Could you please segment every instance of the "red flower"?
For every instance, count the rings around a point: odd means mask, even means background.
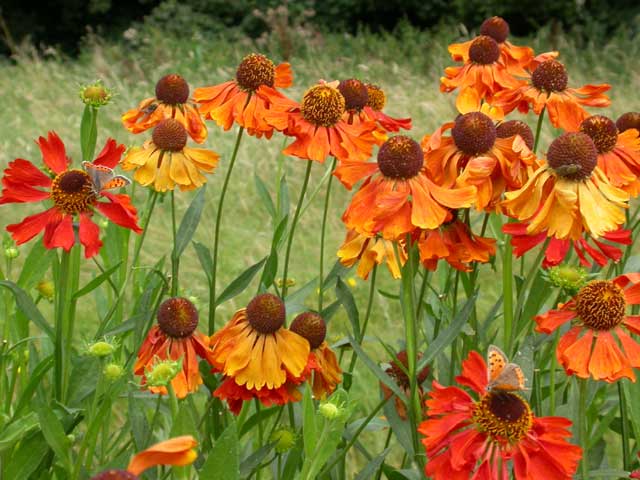
[[[581,447],[572,445],[565,440],[572,435],[569,430],[571,422],[563,417],[535,417],[526,401],[517,394],[499,391],[487,391],[487,364],[477,352],[471,352],[463,364],[463,374],[455,378],[458,383],[471,389],[478,396],[477,400],[457,386],[445,387],[434,381],[432,390],[426,403],[428,418],[420,425],[419,430],[425,437],[422,441],[426,448],[426,453],[429,460],[425,468],[426,475],[436,480],[508,480],[508,462],[513,464],[513,473],[516,480],[542,479],[551,480],[571,480],[581,456]]]
[[[632,245],[631,230],[620,229],[603,234],[601,239],[597,239],[585,232],[579,240],[563,239],[558,239],[554,237],[549,237],[549,243],[546,248],[542,267],[547,268],[556,266],[563,262],[572,247],[577,255],[581,265],[590,268],[593,264],[587,257],[591,258],[599,266],[604,267],[609,261],[618,262],[622,256],[622,250],[602,240],[623,245]],[[513,247],[513,252],[516,257],[520,257],[543,242],[547,237],[547,231],[532,235],[527,234],[528,223],[509,223],[502,226],[503,232],[511,236],[511,243]],[[593,242],[594,246],[588,242]]]
[[[113,177],[110,170],[118,164],[125,147],[116,143],[114,139],[108,139],[103,149],[92,164],[86,162],[85,168],[91,171],[99,169],[106,178],[99,177],[98,185],[96,178],[85,170],[69,169],[70,160],[66,155],[64,144],[55,132],[49,132],[47,139],[40,137],[38,142],[46,169],[46,173],[36,167],[29,161],[17,158],[5,169],[2,181],[3,187],[0,204],[38,202],[51,199],[53,206],[43,212],[29,216],[19,223],[8,225],[7,229],[17,244],[26,243],[44,230],[43,243],[49,249],[60,247],[68,251],[76,244],[76,231],[80,243],[85,247],[85,257],[90,258],[98,253],[102,245],[99,235],[99,227],[91,220],[95,210],[117,224],[138,233],[142,231],[137,224],[137,212],[128,195],[110,193],[105,190],[122,186],[129,182],[123,177]],[[105,197],[108,201],[99,201],[99,197]]]

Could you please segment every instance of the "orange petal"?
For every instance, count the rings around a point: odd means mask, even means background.
[[[135,475],[138,475],[150,468],[159,465],[165,465],[184,466],[193,463],[197,457],[197,453],[193,449],[198,444],[194,437],[187,435],[174,438],[158,443],[135,455],[126,469]]]

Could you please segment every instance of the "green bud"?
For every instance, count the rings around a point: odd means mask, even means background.
[[[104,86],[100,80],[99,80],[91,84],[82,86],[79,95],[83,103],[97,108],[108,104],[113,94],[109,89]]]
[[[145,371],[146,381],[147,386],[154,387],[167,386],[175,378],[182,368],[182,359],[175,361],[166,360],[162,361],[158,361],[152,368]]]
[[[14,259],[18,257],[20,252],[17,248],[13,247],[9,247],[5,249],[4,254],[7,259]]]
[[[113,382],[119,379],[124,373],[124,369],[119,365],[115,363],[109,363],[104,366],[103,370],[103,374],[107,380]]]
[[[55,288],[53,282],[46,280],[42,280],[37,284],[36,288],[40,295],[47,300],[52,301],[54,297],[55,292]]]
[[[295,446],[296,442],[296,436],[294,432],[290,429],[286,427],[282,427],[272,433],[269,440],[271,443],[275,442],[275,449],[277,453],[282,453],[286,452],[290,450]]]
[[[99,341],[89,345],[87,348],[87,353],[92,356],[99,357],[105,357],[111,355],[115,349],[115,345],[106,341]]]
[[[342,415],[342,409],[333,403],[329,402],[324,402],[319,407],[319,411],[322,416],[329,420],[333,420],[337,418]]]
[[[589,279],[589,275],[585,269],[581,267],[574,267],[566,265],[559,265],[549,269],[547,275],[549,280],[554,286],[562,288],[572,294],[576,293],[586,284]]]

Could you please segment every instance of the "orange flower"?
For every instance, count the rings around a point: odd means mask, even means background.
[[[317,84],[306,91],[301,104],[287,98],[267,86],[261,86],[257,92],[272,96],[272,106],[265,114],[265,119],[268,124],[288,136],[293,136],[297,139],[283,151],[284,154],[321,162],[330,154],[340,160],[366,161],[371,155],[373,144],[377,142],[372,133],[377,126],[373,122],[350,125],[343,118],[346,108],[345,99],[337,88],[338,82]]]
[[[276,296],[269,294],[257,295],[246,307],[236,312],[231,320],[211,337],[212,353],[211,357],[214,370],[234,379],[235,383],[248,389],[261,390],[265,388],[272,390],[282,386],[288,378],[301,378],[307,364],[310,350],[309,343],[303,338],[284,327],[285,315],[284,303]]]
[[[410,380],[407,373],[408,369],[408,359],[406,350],[401,350],[385,371],[395,382],[405,394],[408,398],[410,395]],[[380,381],[380,386],[382,390],[385,400],[393,396],[396,410],[400,418],[404,420],[408,418],[406,405],[400,398],[393,394],[393,392],[389,387]],[[422,404],[425,397],[423,385],[428,375],[430,370],[429,366],[425,366],[417,375],[418,394]],[[418,361],[422,358],[422,354],[418,353],[417,357]]]
[[[379,86],[371,84],[366,84],[356,79],[348,79],[340,82],[338,88],[345,99],[345,118],[348,124],[354,124],[375,122],[377,127],[373,135],[378,139],[378,143],[382,143],[387,139],[386,132],[397,132],[401,128],[407,130],[411,129],[411,118],[394,118],[387,115],[382,112],[386,102],[386,98],[383,91]]]
[[[196,189],[206,183],[206,178],[201,172],[209,173],[213,171],[217,165],[219,158],[218,153],[205,149],[186,148],[187,138],[187,130],[175,119],[166,119],[159,122],[153,131],[152,140],[147,141],[141,148],[131,148],[122,162],[122,169],[127,170],[135,170],[134,179],[143,186],[152,185],[155,191],[163,192],[174,189],[176,185],[183,191]]]
[[[627,206],[628,194],[610,184],[603,172],[597,166],[597,150],[591,138],[586,134],[578,132],[564,134],[553,141],[548,150],[546,163],[542,163],[520,190],[506,193],[506,200],[502,203],[508,214],[518,219],[529,222],[526,232],[530,236],[546,231],[551,238],[579,240],[585,231],[597,238],[615,230],[626,221],[624,211]]]
[[[632,369],[640,367],[640,346],[622,327],[635,334],[640,334],[640,318],[636,315],[626,315],[626,306],[640,304],[640,273],[627,273],[619,276],[610,281],[596,280],[581,288],[577,295],[565,304],[559,304],[557,309],[535,317],[537,331],[549,334],[564,324],[575,320],[572,327],[563,335],[557,346],[556,355],[568,375],[576,375],[581,378],[590,378],[613,382],[625,377],[635,382],[635,375]]]
[[[365,179],[359,191],[355,194],[342,218],[347,227],[367,236],[373,236],[379,233],[386,239],[395,240],[412,231],[417,227],[428,229],[436,228],[452,216],[447,208],[467,208],[476,198],[476,188],[471,186],[460,188],[444,188],[436,185],[423,170],[424,158],[420,145],[409,137],[399,135],[390,138],[381,147],[378,153],[377,163],[345,162],[333,172],[349,190],[360,180]]]
[[[201,144],[207,139],[207,129],[195,106],[189,103],[189,87],[184,78],[177,74],[170,74],[161,78],[156,85],[156,97],[145,99],[134,109],[127,111],[122,117],[123,125],[132,133],[137,134],[155,126],[164,119],[173,118],[183,126],[194,141]]]
[[[351,267],[358,262],[357,275],[365,280],[368,278],[369,274],[373,268],[374,264],[381,265],[384,260],[393,278],[400,279],[400,270],[394,248],[394,242],[385,239],[379,236],[367,236],[359,233],[354,230],[349,230],[343,244],[338,251],[337,254],[343,266]],[[401,238],[398,242],[398,249],[400,264],[404,265],[407,259],[406,251],[404,246],[404,242]]]
[[[313,374],[312,389],[315,399],[324,399],[334,391],[338,384],[342,382],[342,372],[335,354],[325,340],[326,334],[326,324],[323,318],[319,314],[312,312],[305,312],[296,317],[290,326],[290,330],[305,338],[309,342],[311,350],[310,352]]]
[[[467,187],[472,185],[477,188],[476,209],[481,210],[492,211],[496,210],[504,192],[519,188],[527,181],[529,168],[533,165],[535,158],[521,135],[512,129],[501,128],[500,135],[511,135],[505,138],[498,136],[498,130],[489,116],[481,112],[470,112],[458,117],[455,122],[445,124],[432,135],[423,137],[422,144],[427,172],[442,187]],[[451,136],[447,137],[442,135],[451,128]]]
[[[166,440],[155,444],[134,456],[128,466],[126,471],[120,470],[107,470],[91,478],[91,480],[137,480],[139,475],[150,468],[160,465],[184,466],[192,464],[196,459],[198,455],[194,449],[199,443],[190,435],[185,435]]]
[[[582,106],[599,107],[606,107],[610,105],[610,98],[603,93],[611,89],[609,84],[588,85],[578,88],[568,88],[568,74],[563,64],[550,58],[541,62],[536,66],[531,75],[530,82],[522,86],[498,93],[495,98],[491,100],[491,104],[503,109],[506,115],[517,107],[521,112],[527,113],[532,107],[536,115],[540,115],[543,109],[547,110],[551,124],[555,127],[570,131],[576,131],[580,125],[589,115]]]
[[[209,337],[197,331],[198,319],[198,313],[194,305],[188,299],[177,297],[164,300],[158,311],[157,318],[158,324],[151,328],[139,351],[134,368],[134,374],[142,377],[142,385],[146,383],[147,370],[151,368],[156,360],[177,360],[182,359],[182,369],[175,378],[171,381],[171,385],[178,398],[184,398],[187,394],[195,392],[203,382],[199,372],[198,357],[202,358],[211,363],[210,353],[208,345]],[[154,393],[167,394],[167,388],[161,387],[149,387],[150,391]]]
[[[477,98],[491,102],[496,94],[501,91],[515,89],[521,86],[523,82],[515,78],[501,58],[502,50],[496,40],[490,36],[484,34],[465,44],[453,44],[448,48],[454,59],[464,60],[464,65],[445,68],[445,74],[440,80],[440,92],[450,92],[456,89],[460,89],[457,104],[462,107],[469,91],[473,91]]]
[[[264,117],[272,102],[272,97],[267,89],[263,91],[258,88],[263,85],[270,87],[287,88],[291,86],[293,77],[289,63],[283,63],[275,66],[273,62],[265,56],[260,54],[250,54],[245,57],[237,68],[235,79],[215,86],[203,87],[194,90],[194,101],[200,104],[199,109],[206,119],[212,119],[225,130],[229,130],[234,122],[245,128],[250,135],[271,137],[273,133],[273,128],[265,122]]]
[[[614,122],[605,116],[597,115],[585,119],[580,126],[580,131],[590,136],[598,150],[598,166],[613,185],[625,191],[635,198],[640,192],[640,135],[637,129],[632,128],[619,132]]]
[[[571,437],[570,421],[561,417],[536,417],[526,401],[516,393],[488,390],[487,365],[477,352],[472,351],[462,364],[462,375],[455,378],[458,383],[471,389],[478,400],[457,386],[444,387],[434,380],[427,402],[427,420],[421,423],[418,431],[426,437],[422,440],[428,459],[425,469],[426,476],[435,480],[491,480],[508,478],[509,463],[516,480],[544,479],[549,480],[570,480],[575,472],[581,455],[581,448],[570,444],[566,439]]]
[[[458,219],[457,212],[452,212],[454,219],[445,223],[437,229],[429,230],[422,230],[418,232],[418,243],[420,255],[420,259],[425,267],[430,270],[436,270],[439,259],[444,259],[455,269],[468,272],[472,270],[470,265],[472,262],[487,263],[495,253],[496,240],[473,235],[468,225]]]

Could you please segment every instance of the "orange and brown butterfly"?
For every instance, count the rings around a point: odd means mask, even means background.
[[[488,384],[485,390],[496,392],[508,392],[521,390],[525,390],[525,377],[521,367],[514,363],[510,363],[504,352],[494,345],[490,345],[487,354],[487,370]]]
[[[97,194],[103,191],[118,188],[124,187],[130,184],[131,182],[128,178],[122,175],[115,175],[113,169],[103,165],[98,165],[85,161],[82,164],[84,169],[90,177],[93,184],[95,193]]]

